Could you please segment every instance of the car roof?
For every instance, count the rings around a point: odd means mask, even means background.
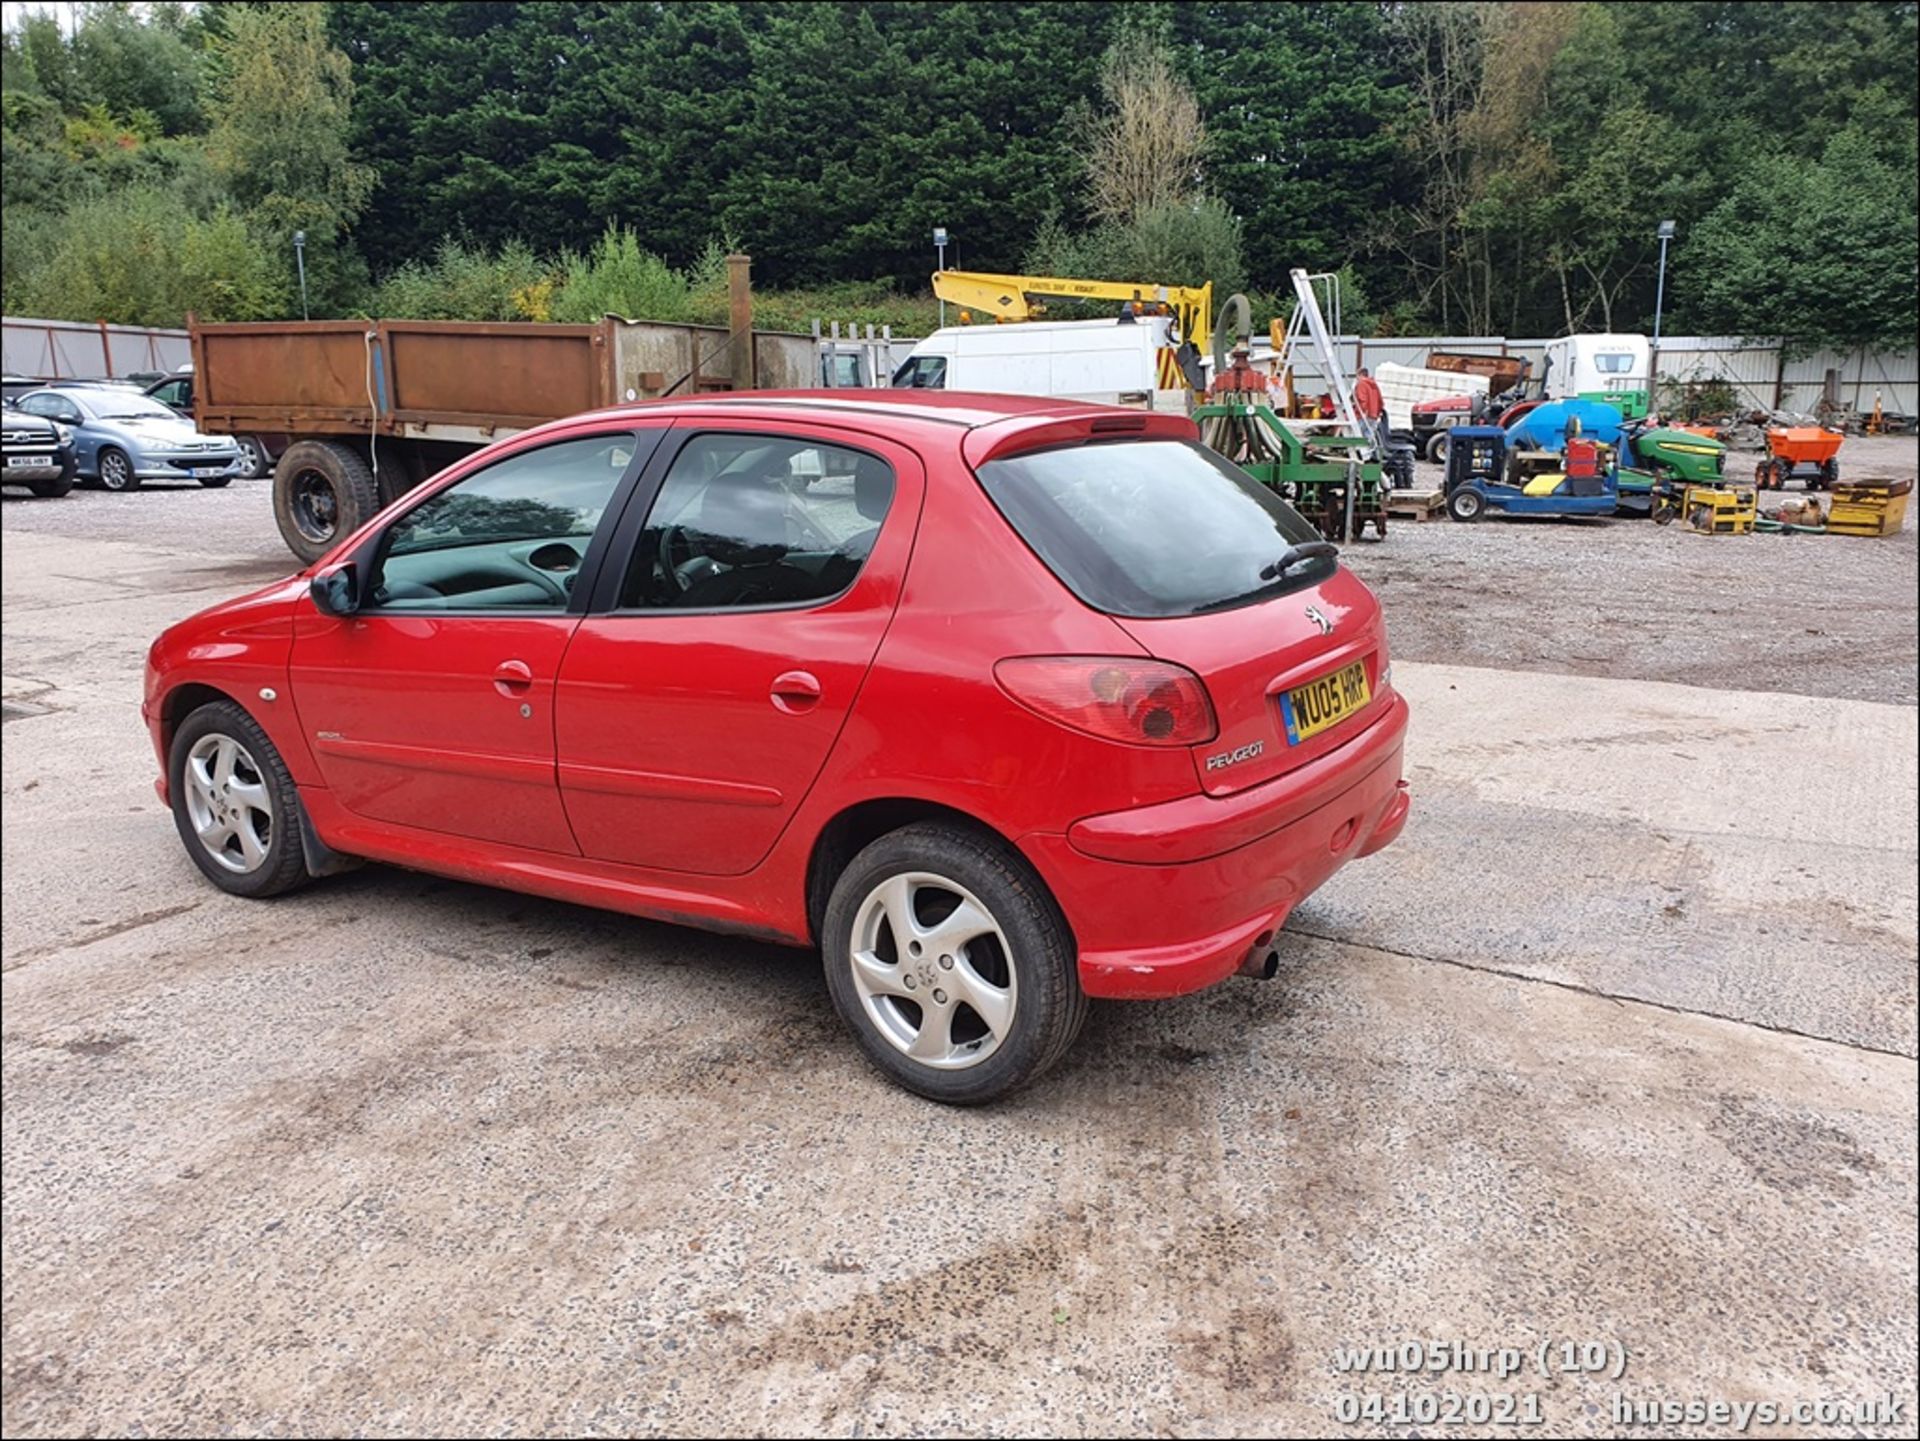
[[[743,415],[764,409],[769,418],[792,414],[797,407],[844,415],[886,416],[899,420],[970,428],[1018,416],[1074,414],[1112,408],[1056,398],[940,390],[863,388],[859,389],[761,390],[732,394],[708,394],[640,402],[614,407],[614,412],[657,416],[663,413],[702,413],[713,410]]]
[[[628,403],[537,427],[538,432],[552,433],[587,421],[628,420],[813,420],[840,424],[875,436],[961,451],[971,464],[1031,443],[1063,444],[1104,434],[1117,439],[1122,432],[1187,439],[1198,433],[1186,416],[1058,398],[956,391],[862,388],[749,392],[701,395]]]

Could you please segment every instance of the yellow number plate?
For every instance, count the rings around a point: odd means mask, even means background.
[[[1371,697],[1364,662],[1357,662],[1281,694],[1281,709],[1289,743],[1295,745],[1335,725],[1367,704]]]

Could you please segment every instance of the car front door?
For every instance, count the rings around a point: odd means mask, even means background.
[[[22,397],[14,408],[72,427],[77,471],[90,474],[95,471],[98,440],[85,429],[86,417],[73,399],[56,391],[42,391]]]
[[[563,663],[556,706],[560,788],[574,832],[588,857],[657,869],[707,874],[744,874],[764,858],[821,770],[851,709],[898,600],[924,485],[920,462],[906,448],[820,426],[731,424],[724,430],[677,430],[661,450],[623,519],[589,616],[582,622]]]
[[[396,518],[354,556],[361,604],[353,614],[335,617],[304,607],[296,624],[290,675],[295,705],[323,778],[339,805],[366,819],[548,852],[578,854],[559,796],[555,773],[553,696],[560,663],[586,604],[580,586],[593,574],[619,504],[661,431],[628,426],[519,450],[441,488]]]

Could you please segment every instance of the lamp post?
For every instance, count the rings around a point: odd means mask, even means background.
[[[302,305],[303,321],[310,319],[308,303],[307,284],[304,266],[304,250],[306,238],[303,230],[297,230],[293,236]]]
[[[1664,294],[1664,276],[1669,242],[1676,234],[1676,221],[1669,219],[1660,221],[1656,231],[1660,244],[1660,251],[1656,298],[1656,309],[1652,342],[1656,353],[1659,345]]]
[[[943,226],[936,226],[933,231],[933,240],[937,253],[937,270],[945,270],[945,253],[948,243],[948,230]],[[939,314],[941,327],[945,326],[945,301],[941,299]]]

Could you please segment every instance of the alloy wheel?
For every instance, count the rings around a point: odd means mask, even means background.
[[[962,1070],[981,1063],[997,1051],[1011,1031],[1018,1000],[1017,976],[1011,947],[999,923],[981,901],[959,883],[930,872],[911,872],[882,880],[861,904],[853,924],[850,963],[855,988],[866,1014],[883,1037],[907,1058],[937,1070]]]
[[[101,455],[99,463],[101,483],[110,491],[123,491],[131,488],[133,479],[132,467],[128,459],[117,451],[108,450]]]
[[[183,772],[186,807],[194,831],[206,853],[219,865],[236,874],[250,874],[267,862],[274,840],[273,817],[265,776],[249,751],[235,738],[216,732],[202,737],[189,752]]]

